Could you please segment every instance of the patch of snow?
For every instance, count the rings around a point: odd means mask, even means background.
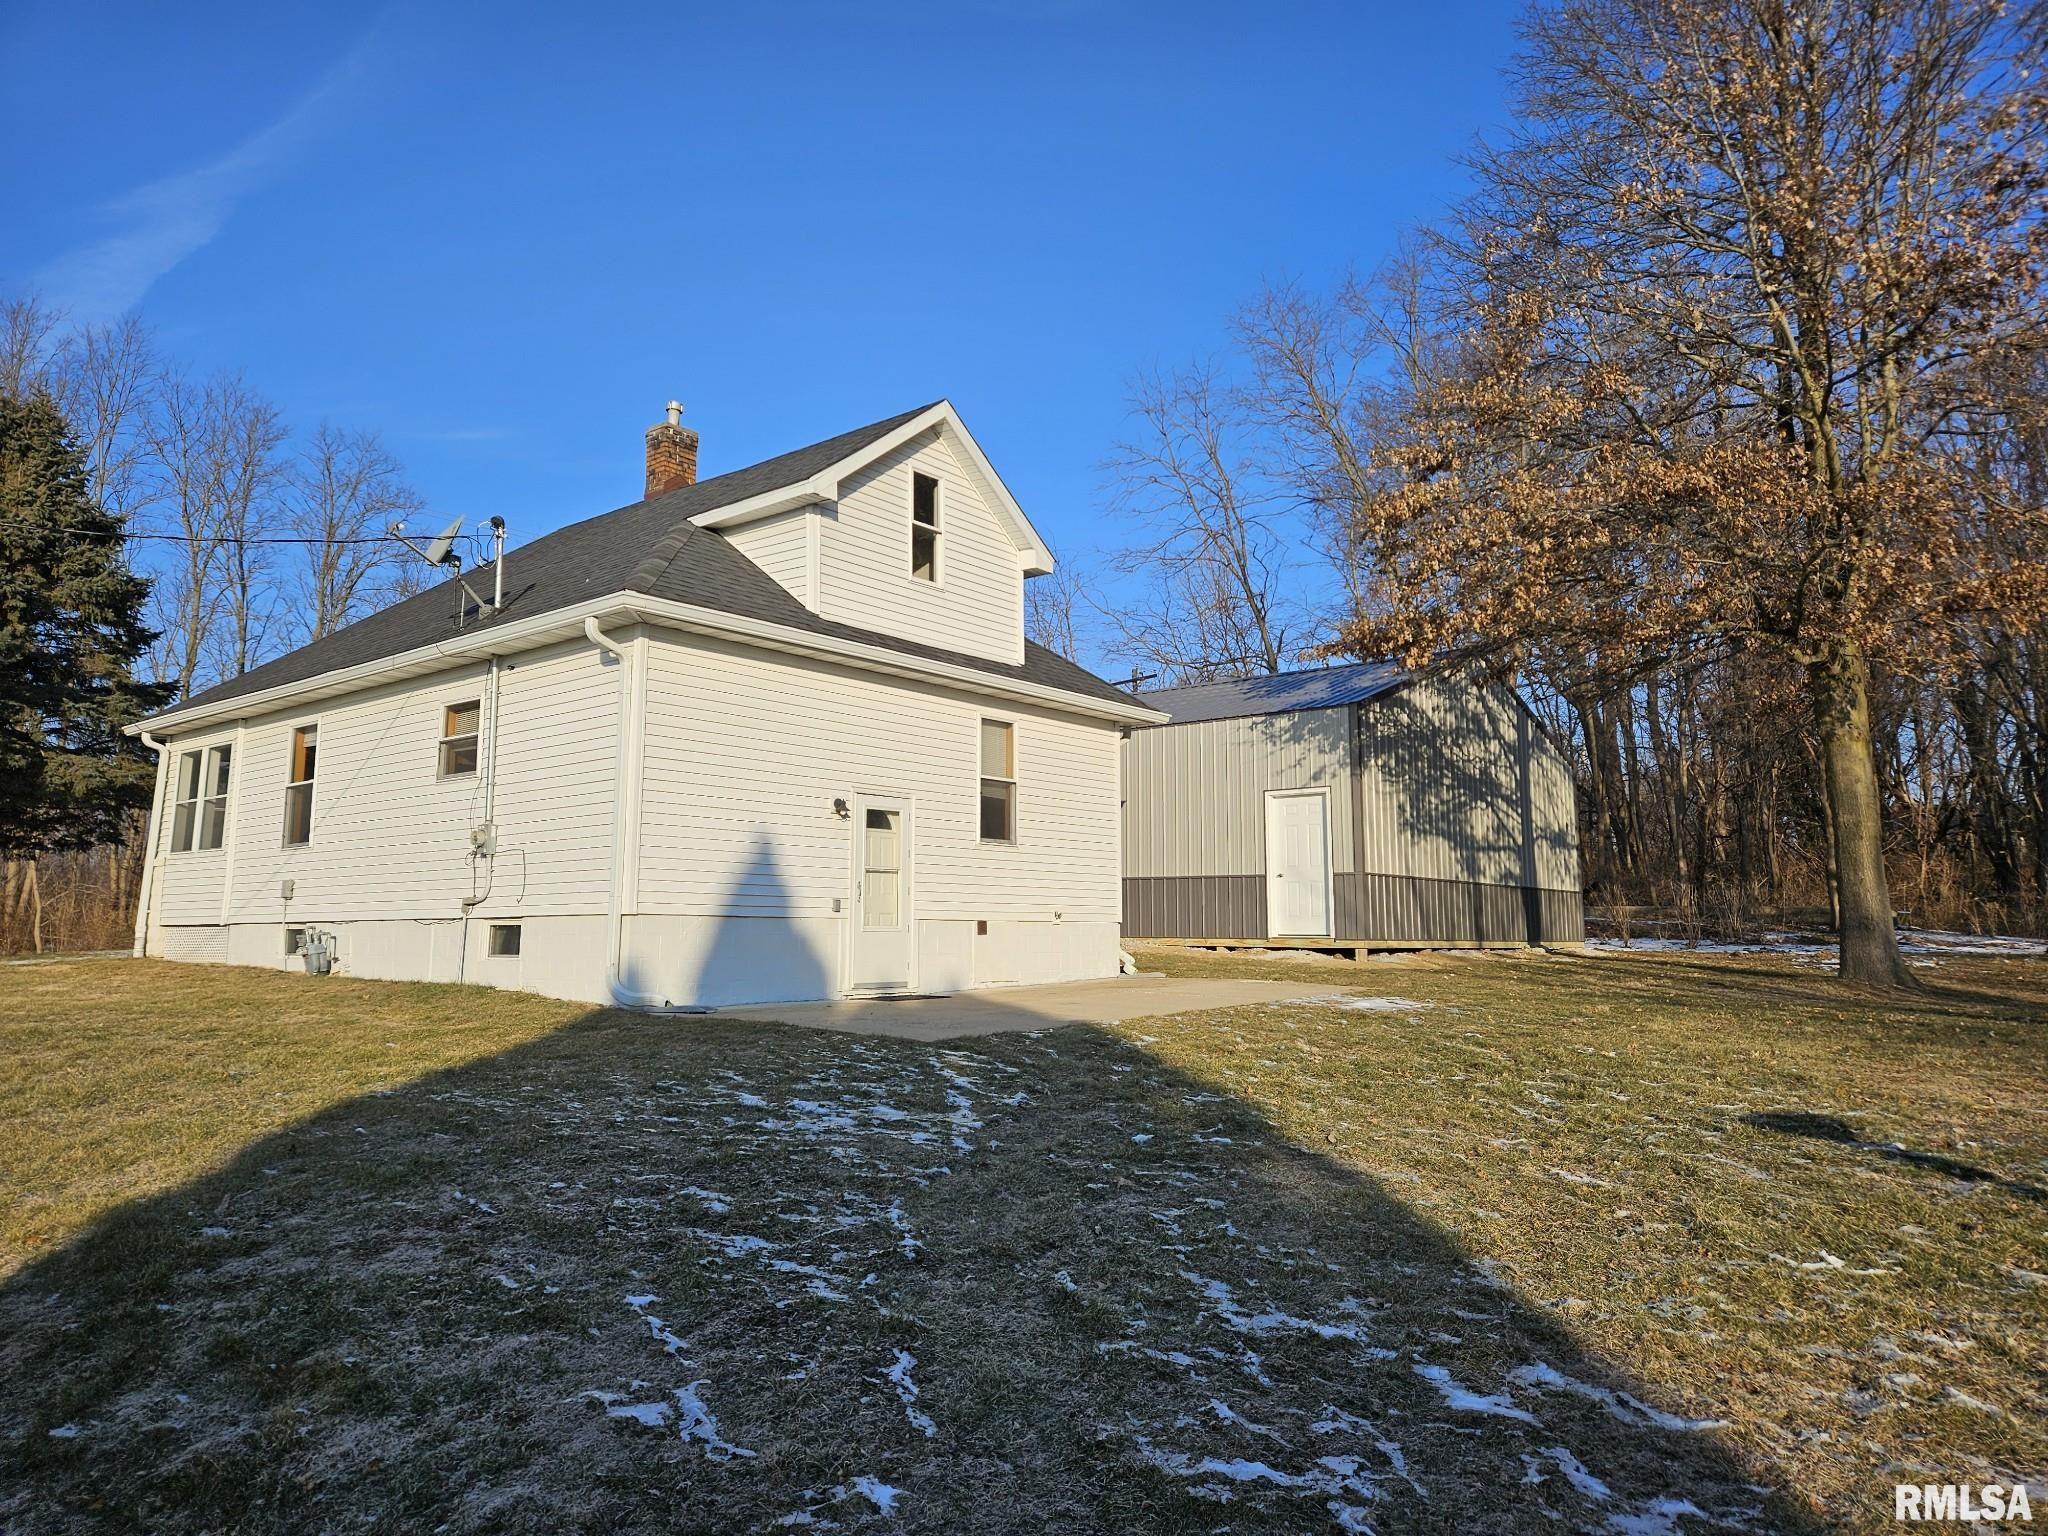
[[[1509,1371],[1508,1380],[1517,1385],[1542,1390],[1560,1390],[1599,1404],[1612,1418],[1635,1427],[1652,1427],[1672,1431],[1701,1431],[1725,1426],[1726,1420],[1685,1417],[1668,1413],[1643,1402],[1629,1394],[1566,1376],[1545,1362],[1534,1362]]]
[[[903,1210],[900,1199],[892,1202],[886,1214],[892,1226],[900,1235],[900,1248],[906,1258],[915,1258],[923,1245],[913,1234],[909,1219]]]
[[[1997,1406],[1952,1386],[1944,1386],[1941,1395],[1945,1401],[1993,1416],[2002,1418],[2006,1416],[2005,1411]]]
[[[78,1437],[81,1433],[80,1427],[74,1423],[67,1423],[48,1430],[48,1437],[58,1439],[72,1439]]]
[[[673,1411],[668,1404],[660,1402],[643,1403],[619,1403],[606,1405],[607,1417],[626,1419],[651,1428],[665,1427],[673,1417]]]
[[[1571,1485],[1587,1497],[1604,1502],[1612,1497],[1612,1490],[1602,1481],[1589,1472],[1568,1449],[1560,1446],[1541,1449],[1534,1454],[1522,1454],[1521,1459],[1525,1468],[1524,1484],[1537,1484],[1547,1479],[1542,1468],[1542,1458],[1548,1457]]]
[[[226,1227],[210,1225],[200,1228],[200,1236],[215,1240],[232,1236],[232,1230]]]
[[[494,1273],[491,1278],[502,1287],[515,1292],[521,1288],[519,1282],[509,1276],[502,1273]]]
[[[1238,1304],[1228,1283],[1182,1269],[1180,1274],[1183,1279],[1203,1292],[1216,1316],[1235,1331],[1257,1335],[1279,1332],[1307,1332],[1327,1340],[1343,1339],[1359,1343],[1365,1342],[1364,1325],[1358,1322],[1332,1323],[1302,1318],[1278,1309],[1252,1313]],[[1356,1312],[1363,1305],[1354,1298],[1345,1298],[1339,1309]]]
[[[1413,1368],[1416,1374],[1436,1387],[1447,1406],[1456,1411],[1496,1416],[1535,1425],[1540,1422],[1527,1411],[1516,1406],[1506,1394],[1482,1395],[1460,1385],[1445,1367],[1417,1362]]]
[[[1285,1443],[1284,1438],[1271,1428],[1256,1423],[1239,1414],[1221,1399],[1211,1397],[1208,1405],[1211,1412],[1222,1422],[1240,1427],[1250,1433]]]
[[[1410,1472],[1402,1446],[1381,1434],[1373,1422],[1331,1405],[1326,1405],[1322,1411],[1323,1416],[1309,1426],[1312,1433],[1320,1435],[1342,1432],[1354,1432],[1368,1438],[1387,1459],[1390,1466],[1419,1496],[1427,1497],[1426,1491]]]
[[[1565,1182],[1587,1187],[1613,1188],[1611,1181],[1557,1167],[1552,1167],[1547,1170],[1551,1175]]]
[[[1328,1007],[1348,1011],[1370,1013],[1395,1013],[1412,1014],[1434,1008],[1436,1003],[1395,996],[1362,996],[1350,994],[1329,994],[1293,1000],[1292,1006]]]
[[[1149,1464],[1168,1475],[1188,1479],[1221,1479],[1195,1485],[1190,1493],[1217,1502],[1229,1502],[1234,1496],[1232,1485],[1267,1483],[1280,1488],[1320,1494],[1331,1500],[1328,1506],[1345,1531],[1370,1531],[1359,1506],[1345,1503],[1345,1498],[1372,1502],[1382,1496],[1370,1476],[1361,1472],[1357,1457],[1326,1456],[1300,1473],[1288,1473],[1264,1462],[1240,1458],[1203,1457],[1198,1460],[1183,1453],[1158,1449],[1141,1435],[1135,1441],[1138,1452]]]
[[[1622,1536],[1678,1536],[1682,1529],[1678,1523],[1680,1517],[1689,1515],[1704,1522],[1710,1518],[1689,1500],[1666,1497],[1651,1501],[1640,1510],[1610,1515],[1603,1528]]]
[[[1137,1133],[1130,1136],[1130,1140],[1135,1144],[1142,1145],[1148,1143],[1154,1139],[1152,1133]]]
[[[916,1407],[920,1392],[911,1375],[916,1363],[915,1357],[906,1350],[897,1349],[894,1361],[885,1371],[885,1376],[893,1384],[902,1403],[908,1422],[928,1439],[937,1436],[936,1424],[928,1415]]]
[[[674,1391],[680,1414],[679,1433],[684,1440],[702,1440],[707,1459],[723,1462],[738,1458],[753,1459],[757,1453],[726,1441],[720,1434],[717,1421],[699,1395],[709,1379],[700,1379]]]
[[[1819,1249],[1817,1261],[1797,1261],[1784,1254],[1773,1251],[1768,1256],[1777,1261],[1803,1271],[1843,1271],[1852,1276],[1871,1277],[1896,1274],[1898,1270],[1880,1267],[1850,1268],[1845,1261],[1824,1249]]]

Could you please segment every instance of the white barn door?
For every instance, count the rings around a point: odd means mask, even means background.
[[[1331,937],[1332,887],[1329,828],[1330,817],[1328,790],[1268,791],[1265,797],[1268,937]]]

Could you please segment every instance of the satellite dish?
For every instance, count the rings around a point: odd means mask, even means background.
[[[462,519],[458,517],[435,539],[423,551],[422,556],[430,565],[448,564],[454,540],[462,529]]]

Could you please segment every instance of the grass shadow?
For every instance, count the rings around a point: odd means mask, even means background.
[[[1283,1136],[1252,1106],[1106,1032],[1077,1026],[941,1046],[851,1037],[732,1019],[660,1021],[604,1010],[500,1054],[352,1100],[253,1142],[216,1172],[118,1210],[0,1285],[0,1525],[23,1536],[99,1523],[164,1531],[382,1528],[425,1531],[882,1529],[939,1532],[1619,1529],[1822,1528],[1648,1382],[1621,1377],[1386,1186]]]

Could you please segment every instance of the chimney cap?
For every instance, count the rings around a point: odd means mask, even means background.
[[[683,407],[680,401],[671,399],[667,404],[666,410],[668,425],[679,425]]]

